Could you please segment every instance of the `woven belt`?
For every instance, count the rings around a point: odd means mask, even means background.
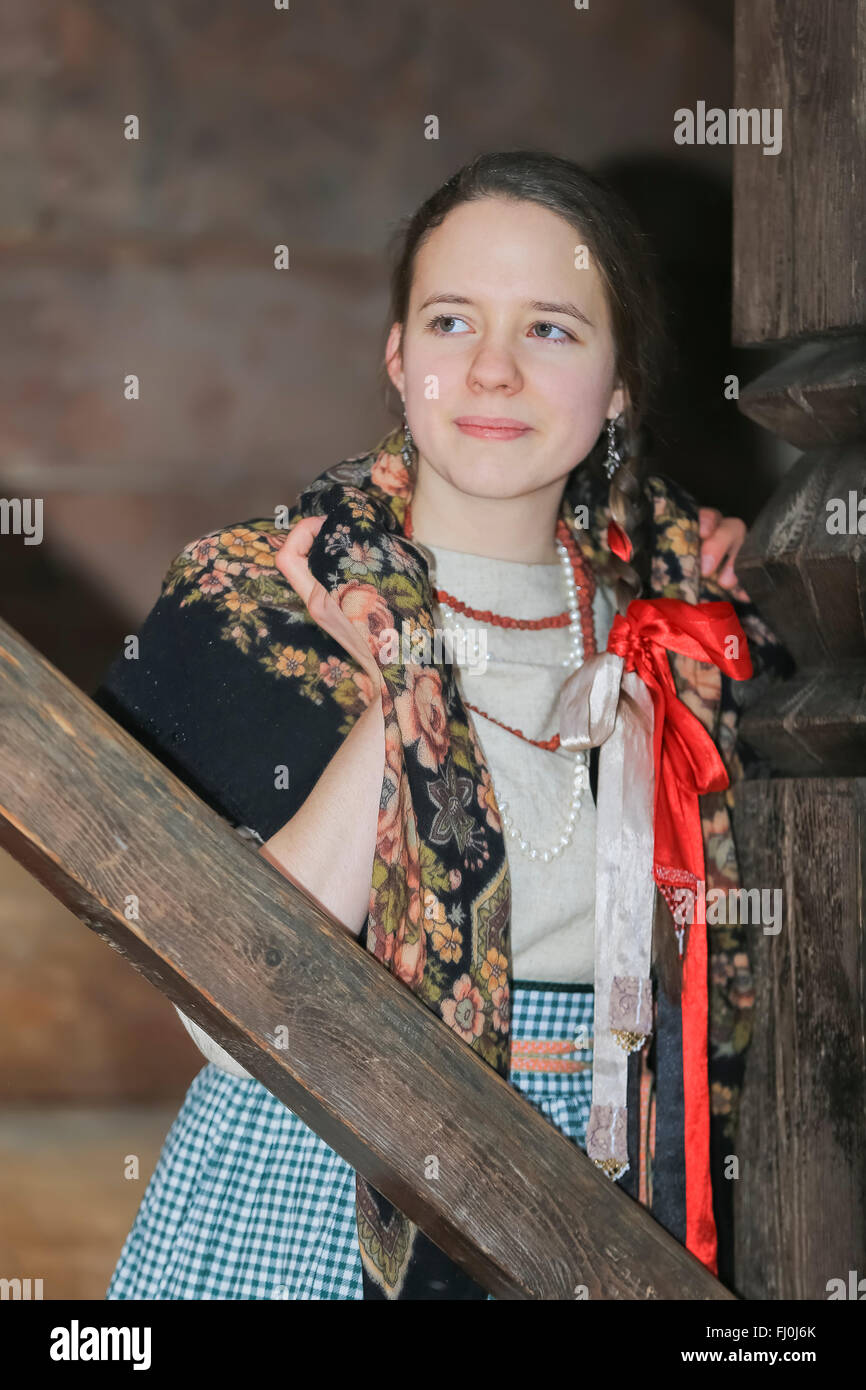
[[[511,1070],[523,1072],[540,1072],[575,1073],[592,1068],[592,1060],[585,1060],[586,1054],[592,1054],[592,1039],[582,1033],[576,1037],[566,1038],[511,1038]],[[583,1060],[571,1055],[576,1053],[583,1054]]]

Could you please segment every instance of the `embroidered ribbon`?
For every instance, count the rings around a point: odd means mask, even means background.
[[[579,749],[601,744],[597,817],[596,998],[595,1065],[602,1058],[587,1136],[587,1153],[615,1179],[627,1169],[626,1114],[627,1054],[617,1055],[612,1044],[641,1046],[649,1030],[648,1007],[654,880],[670,902],[675,889],[687,888],[695,905],[683,967],[682,1016],[686,1185],[686,1247],[716,1273],[716,1237],[709,1169],[709,1091],[707,1065],[707,947],[704,899],[697,890],[705,875],[698,795],[726,788],[728,775],[711,737],[697,718],[678,698],[667,657],[668,650],[716,666],[736,680],[748,679],[753,674],[746,638],[729,602],[690,604],[674,599],[637,600],[611,626],[607,651],[591,659],[563,685],[559,705],[561,742]]]
[[[652,1028],[652,990],[650,974],[654,893],[653,874],[653,702],[645,685],[617,653],[609,651],[590,657],[564,685],[559,700],[560,739],[563,746],[581,748],[601,745],[597,800],[595,946],[594,1051],[592,1102],[586,1137],[587,1155],[615,1181],[628,1170],[627,1127],[628,1053],[642,1045]]]

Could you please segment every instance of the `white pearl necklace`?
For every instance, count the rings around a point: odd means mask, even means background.
[[[494,790],[504,832],[512,840],[516,840],[521,851],[531,859],[540,859],[546,863],[560,854],[570,844],[579,817],[584,787],[588,784],[588,754],[584,749],[575,753],[572,787],[566,824],[557,844],[544,848],[536,846],[518,830],[508,813],[508,803],[500,797],[494,783]],[[557,538],[556,543],[565,578],[568,597],[569,629],[572,653],[561,662],[562,666],[577,669],[584,660],[584,649],[576,585],[569,555],[565,546]],[[441,606],[445,613],[459,616],[444,602]]]
[[[531,859],[540,859],[546,863],[560,854],[571,842],[576,824],[579,817],[585,780],[587,753],[582,750],[575,754],[573,781],[568,816],[564,830],[557,843],[547,848],[536,847],[524,836],[520,834],[507,812],[507,803],[497,795],[496,799],[499,809],[503,827],[509,838],[517,840],[520,849]]]

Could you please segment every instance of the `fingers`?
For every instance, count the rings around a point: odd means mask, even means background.
[[[746,533],[745,523],[738,518],[722,518],[710,536],[702,541],[701,550],[701,572],[705,575],[711,574],[727,560],[732,583],[736,582],[733,572],[733,563],[741,546]],[[730,588],[729,583],[719,575],[719,582]]]
[[[323,516],[303,519],[295,524],[283,545],[276,555],[274,563],[309,608],[317,587],[321,587],[311,574],[307,558],[313,542],[327,517]]]
[[[383,683],[376,661],[363,635],[346,615],[335,599],[313,575],[309,567],[308,557],[313,541],[327,518],[323,515],[303,519],[295,524],[275,558],[275,564],[301,598],[313,621],[333,638],[358,662],[371,678],[375,691],[381,691]]]
[[[275,558],[276,565],[285,574],[287,565],[292,566],[308,555],[315,537],[326,519],[325,515],[302,518],[295,524]]]
[[[729,560],[719,574],[719,583],[726,588],[732,588],[738,583],[733,564]]]
[[[728,563],[723,570],[719,577],[719,581],[720,585],[728,590],[736,598],[743,601],[749,601],[749,596],[739,583],[732,563]]]
[[[739,518],[722,516],[714,509],[700,509],[702,527],[701,534],[705,536],[704,526],[712,519],[712,529],[701,542],[701,573],[707,575],[719,571],[716,575],[717,582],[739,600],[749,602],[749,596],[738,582],[734,567],[736,558],[747,532],[746,524]],[[704,523],[704,513],[709,519]]]
[[[699,509],[699,533],[702,540],[707,538],[712,535],[722,518],[722,513],[718,510],[714,508],[707,508],[703,507]]]

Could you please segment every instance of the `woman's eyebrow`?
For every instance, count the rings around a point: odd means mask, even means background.
[[[595,327],[592,323],[578,307],[569,301],[562,302],[542,301],[528,301],[525,306],[536,311],[557,313],[573,317],[589,327]],[[419,306],[419,313],[434,304],[440,303],[474,305],[474,301],[465,296],[451,293],[441,293],[432,295]]]
[[[533,301],[528,307],[538,311],[559,313],[568,316],[574,317],[587,326],[594,327],[592,323],[580,309],[569,301],[560,303],[556,302]]]

